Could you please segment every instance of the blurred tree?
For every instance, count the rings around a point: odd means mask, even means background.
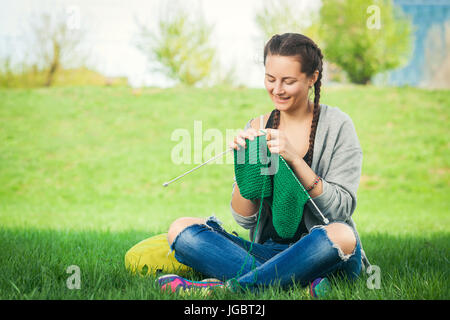
[[[148,58],[150,62],[157,61],[161,67],[153,68],[153,71],[162,72],[170,78],[184,85],[192,86],[207,80],[210,75],[216,51],[210,43],[210,39],[212,31],[212,26],[208,25],[201,14],[196,15],[193,19],[181,6],[171,3],[171,7],[167,7],[164,17],[159,17],[156,33],[144,25],[138,22],[137,23],[140,30],[137,46]]]
[[[327,59],[341,67],[346,73],[351,82],[361,84],[367,84],[375,74],[399,67],[408,61],[412,46],[412,23],[403,13],[400,8],[394,6],[391,0],[329,0],[324,2],[320,10],[320,22],[319,31],[320,37],[324,42],[323,46],[324,55]]]
[[[213,60],[213,66],[215,66],[211,69],[211,73],[208,78],[211,86],[222,87],[246,87],[243,83],[238,80],[239,78],[238,74],[237,65],[234,58],[231,63],[227,64],[224,63],[217,58]]]
[[[274,34],[293,33],[301,33],[311,38],[318,44],[320,44],[318,30],[318,14],[310,2],[302,0],[262,0],[262,6],[256,14],[255,21],[260,30],[265,41],[269,40]]]
[[[82,66],[86,59],[86,54],[82,54],[79,49],[83,39],[84,32],[80,26],[71,26],[68,22],[68,17],[65,12],[61,11],[54,15],[43,13],[39,18],[31,20],[30,26],[32,37],[32,44],[31,49],[34,54],[37,65],[46,72],[45,86],[51,86],[54,80],[55,75],[61,68],[75,65]]]

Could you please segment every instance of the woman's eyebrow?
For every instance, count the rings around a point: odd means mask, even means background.
[[[283,77],[282,80],[287,79],[293,79],[297,80],[297,78],[289,76],[285,77]],[[267,73],[265,73],[266,75],[274,78],[275,77]]]

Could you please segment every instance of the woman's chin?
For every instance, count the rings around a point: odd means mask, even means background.
[[[282,111],[288,110],[290,106],[290,104],[279,103],[275,102],[274,105],[277,110]]]

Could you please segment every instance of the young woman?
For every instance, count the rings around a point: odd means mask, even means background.
[[[233,217],[243,227],[250,230],[251,243],[225,231],[215,217],[204,219],[186,217],[177,219],[169,228],[168,241],[178,261],[208,276],[219,280],[194,282],[175,275],[167,275],[157,279],[164,290],[169,287],[172,291],[188,288],[222,286],[235,290],[241,288],[253,289],[263,285],[277,284],[288,286],[294,281],[306,285],[311,284],[312,294],[322,285],[326,284],[326,277],[335,274],[343,274],[352,279],[357,278],[363,266],[369,266],[351,216],[356,208],[356,195],[361,173],[362,159],[362,150],[351,118],[338,108],[319,104],[322,74],[323,56],[321,51],[311,39],[301,34],[288,33],[273,36],[264,47],[265,87],[276,109],[258,119],[251,119],[230,145],[234,149],[246,146],[245,139],[253,140],[257,136],[263,134],[258,129],[265,129],[267,145],[271,153],[277,153],[284,158],[320,210],[309,204],[304,209],[302,219],[294,236],[290,239],[280,238],[273,226],[270,205],[263,201],[261,214],[258,219],[260,200],[255,202],[241,197],[238,184],[234,183],[230,207]],[[314,87],[314,102],[309,99]]]

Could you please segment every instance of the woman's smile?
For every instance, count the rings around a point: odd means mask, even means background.
[[[287,103],[289,101],[290,97],[284,97],[274,96],[275,100],[275,102],[280,103]]]

